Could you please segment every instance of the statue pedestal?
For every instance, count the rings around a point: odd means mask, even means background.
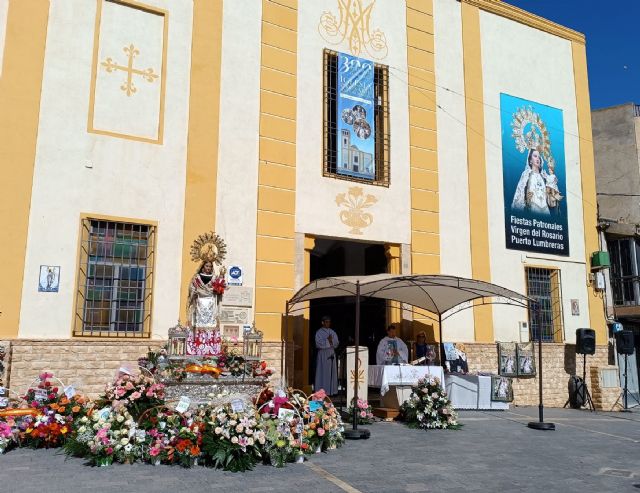
[[[215,405],[221,405],[236,399],[240,399],[248,404],[259,394],[268,382],[268,378],[238,377],[223,376],[216,378],[206,375],[189,374],[181,381],[167,379],[162,381],[165,386],[166,401],[177,401],[183,396],[189,397],[194,405],[208,403]]]

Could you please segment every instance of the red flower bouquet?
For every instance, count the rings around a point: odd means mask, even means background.
[[[216,294],[221,295],[223,294],[227,287],[226,281],[225,281],[224,277],[221,276],[216,278],[213,282],[212,286],[213,290]]]

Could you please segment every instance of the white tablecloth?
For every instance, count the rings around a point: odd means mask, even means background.
[[[456,374],[448,374],[445,379],[446,391],[455,409],[465,409],[504,410],[509,409],[509,404],[505,402],[495,401],[491,401],[491,376],[462,375]]]
[[[439,378],[442,383],[444,380],[444,373],[442,367],[438,366],[384,365],[371,365],[368,369],[368,374],[369,386],[380,388],[380,394],[383,396],[389,389],[389,385],[404,385],[406,386],[415,385],[419,379],[429,375]]]

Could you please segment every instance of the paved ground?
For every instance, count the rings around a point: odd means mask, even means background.
[[[348,442],[342,449],[315,456],[303,465],[291,464],[282,470],[260,465],[253,471],[242,474],[225,473],[200,467],[189,470],[168,466],[155,467],[142,464],[96,468],[85,466],[82,460],[70,459],[55,451],[37,450],[15,450],[0,457],[0,492],[40,493],[50,491],[79,492],[153,492],[174,491],[182,493],[205,491],[279,492],[296,491],[349,492],[537,492],[640,492],[640,410],[626,414],[595,414],[584,411],[548,409],[544,418],[557,424],[555,433],[530,430],[524,425],[537,415],[537,408],[515,408],[508,412],[461,412],[461,420],[465,425],[461,431],[430,431],[412,430],[399,423],[377,423],[368,427],[373,435],[368,441]]]

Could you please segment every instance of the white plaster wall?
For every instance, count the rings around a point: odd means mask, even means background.
[[[3,60],[5,44],[6,36],[7,24],[8,16],[9,0],[0,0],[0,77],[2,76],[3,68]]]
[[[329,11],[338,16],[337,2],[333,0],[299,2],[298,46],[297,125],[297,163],[296,232],[307,233],[322,236],[349,238],[360,240],[397,243],[410,243],[410,199],[406,25],[406,4],[395,0],[380,0],[376,2],[371,15],[371,31],[377,27],[386,34],[389,51],[384,59],[374,61],[381,64],[389,65],[390,76],[389,81],[391,173],[389,188],[358,183],[322,176],[323,154],[323,48],[350,53],[347,41],[337,45],[330,44],[320,36],[318,25],[322,12]],[[364,229],[361,235],[349,234],[350,229],[340,221],[340,211],[344,209],[336,205],[336,196],[355,186],[363,188],[365,194],[373,194],[378,202],[365,210],[373,215],[373,223]],[[368,58],[367,54],[362,52],[361,57]]]
[[[236,0],[223,3],[223,26],[219,142],[216,217],[216,232],[224,238],[228,247],[227,265],[239,265],[243,267],[243,285],[253,287],[255,283],[256,241],[259,135],[261,32],[262,0]]]
[[[146,0],[147,4],[170,10],[167,60],[164,144],[158,145],[87,133],[87,125],[96,2],[83,0],[52,0],[48,28],[37,146],[23,288],[19,337],[67,338],[71,335],[77,271],[78,236],[81,212],[153,221],[158,223],[153,312],[153,337],[166,337],[166,328],[175,323],[179,310],[187,134],[192,20],[192,3],[179,0]],[[60,293],[37,293],[38,268],[41,264],[61,266]]]
[[[561,269],[565,340],[572,343],[575,339],[575,328],[589,327],[584,241],[583,214],[574,73],[570,41],[537,30],[486,12],[480,12],[485,113],[486,152],[489,216],[490,249],[492,281],[526,294],[525,265],[552,266]],[[504,226],[504,212],[501,139],[500,92],[557,108],[563,111],[565,139],[565,151],[570,257],[563,257],[505,249]],[[495,305],[493,313],[496,340],[503,341],[519,340],[517,321],[527,319],[525,310]],[[580,300],[581,316],[571,316],[570,302],[572,298]]]
[[[467,159],[466,120],[466,110],[464,96],[464,76],[461,13],[461,4],[455,0],[434,0],[434,7],[436,99],[438,103],[437,113],[438,170],[440,197],[440,245],[441,273],[465,277],[472,277],[470,243],[469,194]],[[443,337],[445,341],[474,341],[473,310],[465,310],[452,316],[443,323]]]

